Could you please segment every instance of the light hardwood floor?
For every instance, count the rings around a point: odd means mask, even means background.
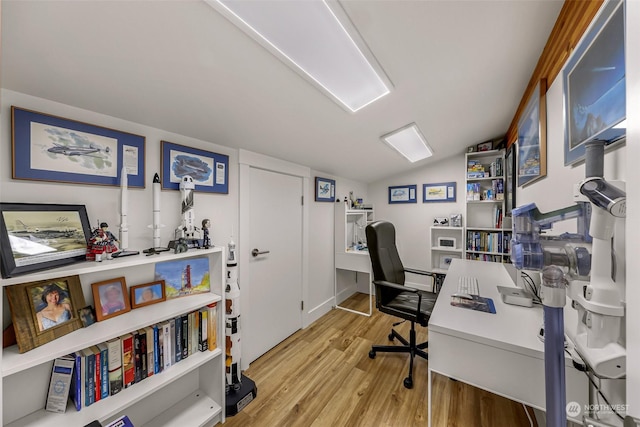
[[[372,343],[386,344],[391,325],[396,319],[374,310],[373,316],[368,317],[341,310],[335,309],[305,329],[297,332],[252,363],[245,374],[256,383],[258,391],[256,399],[235,416],[227,418],[224,427],[279,427],[300,426],[325,427],[359,426],[366,427],[389,426],[399,427],[426,426],[428,418],[427,361],[416,357],[414,364],[414,387],[410,391],[402,385],[408,371],[408,354],[378,353],[374,360],[367,357]],[[530,423],[522,405],[504,398],[436,374],[434,379],[433,426],[481,427],[529,427]],[[367,295],[357,294],[347,302],[360,310],[367,310]],[[396,329],[408,337],[409,323],[407,321]],[[418,328],[418,338],[420,342],[427,338],[426,328]]]

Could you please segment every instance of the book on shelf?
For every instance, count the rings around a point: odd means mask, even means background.
[[[71,389],[73,385],[72,378],[75,365],[75,357],[68,355],[56,358],[53,362],[45,408],[46,411],[61,413],[66,412],[68,397]]]
[[[101,353],[99,348],[95,345],[90,347],[90,348],[94,355],[95,366],[94,371],[94,402],[97,402],[101,400],[102,393],[101,392],[101,376],[102,372],[101,367]]]
[[[188,316],[189,328],[189,352],[191,355],[198,352],[198,335],[197,320],[196,311],[191,311]]]
[[[174,322],[166,321],[162,323],[163,347],[163,369],[168,369],[173,363],[173,359],[171,355],[175,353],[171,330],[171,324]]]
[[[208,330],[207,332],[208,324],[208,308],[204,307],[198,311],[198,321],[199,325],[198,330],[198,351],[206,351],[208,348]]]
[[[189,335],[188,326],[188,316],[189,315],[185,314],[181,316],[182,338],[182,342],[181,346],[182,352],[182,359],[187,358],[189,354],[188,339]]]
[[[140,380],[145,380],[148,376],[148,362],[147,358],[148,350],[148,345],[147,332],[145,328],[138,329],[139,350],[140,370]]]
[[[139,331],[135,330],[137,331],[130,332],[133,337],[133,354],[134,376],[134,383],[138,383],[142,380],[142,376],[141,372],[142,366],[141,352]]]
[[[217,302],[212,303],[207,305],[208,312],[207,316],[208,320],[207,330],[208,344],[208,350],[211,351],[215,350],[217,347]]]
[[[70,392],[70,397],[75,406],[76,410],[80,411],[83,406],[84,398],[84,379],[85,375],[83,373],[83,359],[84,357],[81,351],[77,351],[71,354],[74,359],[74,370],[72,376],[72,386]]]
[[[122,356],[121,342],[120,338],[114,338],[106,342],[108,350],[108,362],[109,394],[114,395],[120,392],[123,388]]]
[[[123,382],[123,388],[127,388],[134,384],[135,378],[134,344],[133,340],[133,336],[130,332],[120,337],[121,345],[122,360]]]
[[[104,342],[97,345],[97,347],[100,351],[100,392],[101,400],[109,396],[109,371],[108,367],[109,363],[108,346]]]
[[[174,318],[171,324],[171,329],[174,339],[173,358],[174,364],[182,360],[182,321],[181,316]]]
[[[148,326],[144,328],[145,330],[147,342],[146,344],[147,348],[147,354],[146,358],[147,368],[147,377],[154,375],[156,373],[155,368],[156,365],[155,360],[155,350],[156,346],[155,343],[156,335],[153,326]]]
[[[156,374],[160,373],[163,369],[163,337],[162,328],[160,324],[153,325],[154,345],[154,373]]]
[[[86,348],[82,350],[85,362],[84,371],[85,369],[85,379],[84,383],[85,393],[84,405],[85,407],[89,406],[95,402],[95,354],[91,348]]]

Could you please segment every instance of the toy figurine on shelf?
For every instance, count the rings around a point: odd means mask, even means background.
[[[108,230],[108,225],[106,222],[102,222],[99,227],[93,230],[87,249],[86,259],[92,261],[101,262],[103,258],[108,260],[112,259],[112,256],[118,249],[115,243],[119,240]]]
[[[203,221],[202,219],[203,240],[203,248],[207,249],[211,247],[212,246],[209,234],[209,230],[211,225],[209,219],[204,219]]]

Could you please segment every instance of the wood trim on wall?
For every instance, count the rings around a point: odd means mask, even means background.
[[[555,78],[560,72],[584,33],[603,3],[603,0],[565,0],[556,22],[537,64],[506,134],[508,146],[517,140],[517,124],[527,102],[538,82],[542,79],[547,79],[547,88],[551,86]]]

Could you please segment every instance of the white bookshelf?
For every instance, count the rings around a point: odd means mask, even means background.
[[[150,256],[140,255],[100,262],[83,262],[18,277],[0,280],[2,287],[75,275],[80,277],[86,305],[93,304],[90,284],[110,278],[125,277],[128,286],[154,281],[154,264],[161,262],[205,256],[209,258],[210,292],[168,300],[157,304],[145,306],[75,331],[21,354],[16,345],[5,348],[0,357],[2,389],[2,418],[4,426],[18,427],[55,426],[60,425],[83,426],[96,419],[104,424],[122,415],[127,415],[136,426],[211,425],[224,421],[225,374],[224,351],[224,309],[224,302],[225,252],[223,248],[217,248],[194,250],[179,254],[168,252]],[[213,302],[218,302],[217,337],[217,349],[195,353],[163,371],[78,411],[71,402],[63,415],[45,411],[44,406],[53,359],[124,334],[201,308]],[[10,313],[3,313],[5,327]],[[180,422],[187,414],[190,422]]]

